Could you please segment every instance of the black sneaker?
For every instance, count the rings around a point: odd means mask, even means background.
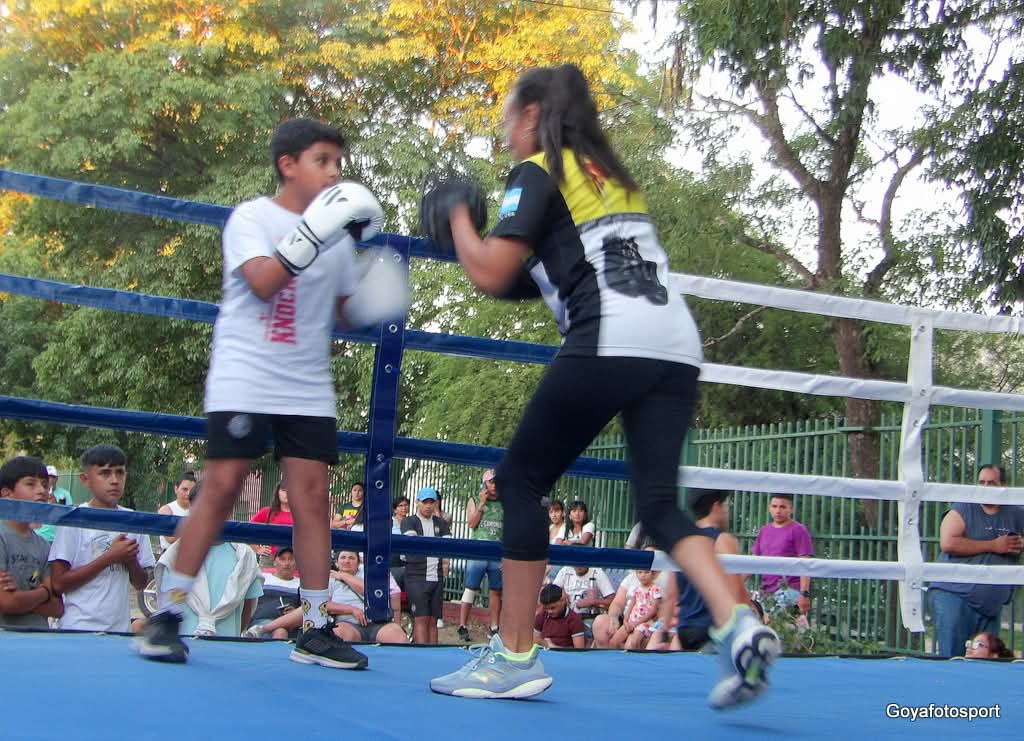
[[[368,658],[354,649],[345,641],[337,636],[333,631],[334,625],[329,623],[320,628],[309,628],[299,636],[289,658],[293,661],[304,664],[318,664],[326,667],[344,669],[365,669],[368,665]]]
[[[458,635],[461,640],[465,642],[471,642],[471,637],[468,628],[464,625],[460,625],[458,628]]]
[[[148,618],[142,630],[133,640],[133,646],[140,655],[149,660],[172,663],[185,663],[189,651],[179,636],[179,627],[182,620],[180,616],[170,612],[162,612],[155,614]]]

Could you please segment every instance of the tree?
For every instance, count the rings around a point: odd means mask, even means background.
[[[845,0],[834,2],[721,2],[717,0],[685,0],[678,5],[679,30],[676,80],[703,69],[728,77],[728,92],[694,96],[684,115],[702,131],[717,131],[721,121],[741,122],[760,138],[764,163],[771,169],[767,180],[745,200],[745,218],[732,225],[735,242],[749,251],[770,255],[807,289],[873,298],[899,298],[906,285],[893,281],[902,264],[905,278],[921,274],[946,241],[916,237],[906,230],[898,198],[911,175],[936,156],[933,138],[918,131],[914,120],[883,126],[874,98],[880,80],[898,79],[942,107],[965,92],[961,80],[985,77],[985,59],[976,59],[967,36],[990,28],[996,16],[1005,18],[1009,4],[984,0],[947,3]],[[856,377],[882,377],[887,369],[884,354],[871,350],[880,345],[877,328],[859,321],[839,318],[828,323],[841,374]],[[865,429],[851,436],[852,465],[855,476],[871,478],[879,475],[878,440],[871,431],[879,422],[879,403],[849,398],[845,402],[847,424]],[[844,230],[853,214],[873,235],[858,246]],[[739,165],[726,148],[707,150],[710,163]],[[803,231],[809,234],[810,260],[787,243]],[[925,217],[935,230],[946,226],[940,219]],[[873,183],[882,183],[877,198],[870,195]],[[914,262],[924,269],[905,269]]]

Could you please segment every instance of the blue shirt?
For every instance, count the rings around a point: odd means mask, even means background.
[[[709,610],[700,593],[685,576],[682,572],[675,573],[678,591],[678,627],[685,628],[711,627],[713,623]],[[699,528],[699,532],[711,538],[714,543],[722,530],[712,527]]]
[[[1008,534],[1024,534],[1024,507],[1002,505],[996,514],[987,514],[979,503],[956,503],[950,508],[962,517],[966,526],[963,536],[975,540],[990,540]],[[1002,606],[1012,600],[1014,589],[1013,585],[978,584],[945,582],[931,583],[931,588],[958,594],[973,608],[986,616],[993,617],[999,615]],[[954,556],[944,552],[939,557],[939,562],[988,565],[1017,565],[1018,555],[985,552],[971,556]]]
[[[213,608],[219,603],[231,574],[238,562],[238,557],[230,544],[222,543],[211,548],[204,563],[210,595],[210,604]],[[244,601],[231,614],[216,622],[216,632],[217,636],[238,637],[241,632],[241,618]],[[186,603],[180,631],[184,636],[194,634],[199,622],[197,616]],[[245,599],[255,599],[263,595],[262,580],[257,578],[250,586]]]

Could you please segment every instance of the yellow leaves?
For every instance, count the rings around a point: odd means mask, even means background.
[[[17,213],[31,202],[32,196],[11,191],[0,191],[0,235],[9,233],[17,219]]]
[[[183,237],[179,235],[176,235],[163,245],[158,251],[158,255],[161,257],[170,257],[174,255],[177,249],[181,247],[183,243]]]

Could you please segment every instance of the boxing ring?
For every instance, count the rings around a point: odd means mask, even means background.
[[[338,672],[291,665],[279,644],[221,640],[193,641],[189,664],[178,667],[139,661],[119,636],[0,632],[0,648],[11,709],[3,737],[63,738],[160,737],[184,730],[198,738],[297,732],[313,738],[355,731],[374,738],[549,737],[573,733],[644,734],[702,730],[717,736],[861,737],[867,734],[951,737],[977,732],[996,738],[1015,733],[1020,721],[1021,664],[903,659],[784,658],[776,665],[766,701],[722,715],[705,707],[716,658],[702,655],[549,651],[543,660],[555,678],[553,689],[533,702],[475,704],[430,694],[426,680],[465,661],[460,648],[369,646],[370,672]],[[931,580],[1024,585],[1024,566],[987,567],[923,562],[918,525],[922,501],[1024,503],[1024,488],[993,489],[926,481],[921,436],[931,405],[1024,410],[1023,396],[936,386],[932,381],[933,335],[936,329],[996,333],[1020,333],[1021,319],[946,312],[673,273],[672,288],[692,296],[906,326],[910,336],[910,364],[906,383],[705,364],[700,380],[809,394],[856,397],[904,404],[898,479],[890,481],[689,467],[680,470],[680,485],[750,491],[897,501],[899,509],[897,562],[731,556],[723,559],[729,571],[897,581],[903,626],[912,631],[924,631],[923,587]],[[396,459],[430,460],[486,467],[500,459],[498,448],[397,437],[398,388],[405,350],[420,350],[466,357],[534,363],[550,362],[557,348],[408,329],[398,321],[367,331],[336,333],[336,339],[375,344],[368,432],[338,432],[338,451],[366,455],[365,532],[333,531],[333,547],[364,551],[369,619],[383,619],[388,611],[386,583],[391,552],[485,559],[500,558],[500,543],[391,535],[391,464]],[[226,207],[1,170],[0,188],[47,198],[220,228],[231,211]],[[0,275],[0,291],[105,310],[213,323],[218,306],[205,302],[74,285],[22,276]],[[0,396],[0,417],[194,438],[205,438],[205,419]],[[0,499],[0,519],[166,535],[174,532],[177,517],[139,512],[108,512]],[[552,546],[551,563],[634,568],[673,569],[666,558],[649,552]],[[224,529],[225,540],[281,545],[292,541],[289,527],[231,522]],[[366,246],[387,245],[408,259],[443,259],[426,240],[381,233]],[[624,462],[580,458],[567,473],[597,479],[628,478]],[[102,703],[92,692],[72,697],[62,689],[69,678],[74,685],[105,690]]]

